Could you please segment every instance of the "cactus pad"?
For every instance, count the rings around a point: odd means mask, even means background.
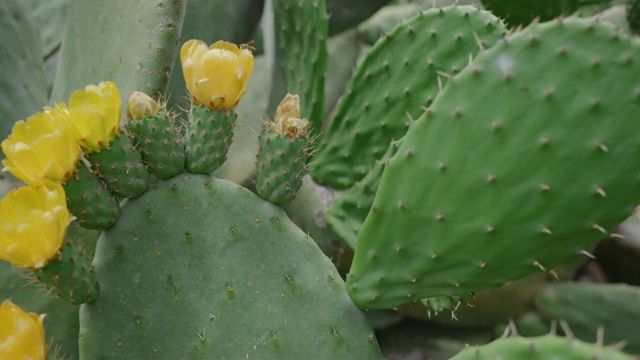
[[[344,285],[335,268],[310,238],[293,225],[282,210],[236,184],[204,175],[183,174],[155,185],[141,197],[127,202],[122,219],[99,239],[94,263],[101,282],[101,294],[97,301],[81,309],[80,357],[93,358],[184,358],[195,359],[228,358],[254,358],[375,359],[381,357],[375,337],[363,315],[349,299]],[[148,306],[151,298],[155,306]]]
[[[152,117],[136,120],[130,120],[127,124],[127,128],[133,137],[134,146],[142,155],[143,162],[148,169],[160,179],[167,179],[183,172],[185,167],[185,157],[184,142],[180,133],[173,120],[166,111],[162,111]]]
[[[150,179],[150,174],[143,165],[140,153],[136,151],[128,135],[122,132],[109,144],[107,148],[91,153],[87,157],[91,163],[94,170],[101,178],[109,189],[117,196],[132,198],[140,196],[147,190]]]
[[[84,251],[81,242],[68,238],[56,258],[49,263],[43,268],[36,271],[33,275],[35,279],[43,283],[47,291],[54,296],[68,301],[72,304],[80,304],[94,301],[98,296],[100,287],[96,277],[95,270],[91,263],[92,259],[91,254]]]
[[[67,199],[67,205],[71,213],[78,219],[78,223],[83,227],[88,229],[103,230],[113,226],[120,217],[120,209],[119,204],[115,199],[113,195],[100,180],[96,175],[92,174],[90,170],[81,163],[76,172],[65,184],[64,188]]]
[[[317,147],[310,173],[317,182],[337,188],[347,188],[365,176],[376,160],[381,158],[392,140],[401,138],[406,132],[409,124],[423,113],[423,107],[430,105],[441,87],[445,84],[447,74],[454,75],[468,64],[471,55],[477,54],[480,46],[488,48],[502,38],[505,32],[505,26],[490,13],[470,6],[456,6],[430,10],[394,28],[389,34],[378,41],[364,59],[349,84],[332,121]]]
[[[209,174],[219,168],[226,160],[228,151],[233,139],[233,130],[235,126],[237,117],[235,113],[231,111],[221,110],[209,110],[203,107],[197,105],[193,105],[192,110],[189,114],[189,119],[186,131],[185,147],[186,149],[186,170],[193,173]]]
[[[529,27],[482,53],[445,88],[425,114],[410,128],[399,150],[386,166],[374,203],[375,211],[370,212],[359,234],[358,245],[348,283],[351,295],[356,303],[365,308],[387,308],[418,298],[465,293],[492,287],[547,269],[578,254],[629,216],[640,200],[638,188],[640,140],[635,123],[640,111],[640,73],[636,70],[640,56],[640,45],[608,24],[589,19],[569,18]]]
[[[275,204],[282,205],[287,204],[295,199],[296,194],[302,185],[303,179],[306,172],[306,163],[308,156],[310,144],[306,137],[297,137],[291,138],[286,135],[279,135],[265,127],[259,139],[260,146],[256,166],[256,191],[261,197]]]

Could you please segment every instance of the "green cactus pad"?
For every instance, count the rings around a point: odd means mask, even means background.
[[[209,174],[219,168],[226,160],[228,151],[233,139],[233,132],[236,122],[237,116],[233,111],[219,110],[209,110],[203,107],[197,105],[193,105],[189,117],[186,133],[185,145],[186,157],[186,170],[192,173]]]
[[[326,215],[327,227],[352,249],[356,249],[358,233],[362,226],[373,204],[383,171],[388,161],[396,152],[402,140],[392,141],[382,159],[376,161],[375,165],[362,180],[358,181],[354,186],[347,191],[337,200],[332,205]]]
[[[481,54],[447,86],[427,112],[411,127],[398,151],[386,166],[374,203],[375,211],[370,212],[358,236],[358,245],[348,283],[351,296],[358,305],[367,308],[388,308],[418,298],[465,293],[493,287],[548,269],[574,256],[594,242],[605,237],[612,228],[629,216],[640,200],[638,189],[640,141],[635,123],[640,110],[640,73],[636,70],[640,55],[640,45],[614,29],[612,25],[587,19],[570,18],[529,27]]]
[[[72,1],[69,7],[65,33],[63,38],[50,100],[59,102],[67,100],[73,91],[83,88],[88,84],[96,84],[102,81],[112,80],[116,82],[121,93],[126,96],[136,90],[157,96],[165,93],[176,55],[179,51],[179,42],[187,1],[170,0],[133,2],[107,1],[102,2]]]
[[[615,360],[630,360],[634,358],[612,347],[605,347],[594,344],[588,343],[575,339],[571,339],[550,335],[529,338],[517,337],[501,338],[486,345],[469,347],[450,359],[453,360],[480,360],[509,359],[528,360],[551,359],[579,360],[588,359]]]
[[[49,291],[52,296],[66,300],[73,304],[80,304],[94,301],[98,296],[100,288],[99,284],[96,278],[95,270],[91,263],[93,257],[83,249],[82,243],[68,237],[55,259],[48,263],[45,267],[34,272],[33,277],[38,281],[45,285],[45,290]]]
[[[279,205],[285,205],[294,200],[298,191],[302,185],[304,176],[306,172],[306,166],[310,145],[308,139],[301,137],[290,138],[286,135],[278,135],[265,127],[259,138],[260,147],[257,158],[256,167],[256,189],[259,196],[266,200]]]
[[[318,134],[322,128],[324,88],[324,77],[327,61],[327,31],[328,26],[325,0],[304,1],[294,0],[274,0],[273,5],[277,47],[277,63],[284,74],[287,92],[300,95],[301,118],[309,119],[311,134]],[[284,94],[274,93],[271,99],[277,105]]]
[[[150,175],[143,164],[141,154],[136,151],[131,140],[127,134],[121,132],[109,145],[107,148],[93,152],[87,156],[88,159],[92,165],[93,170],[99,175],[111,192],[120,197],[134,198],[140,196],[147,190],[150,179]]]
[[[598,329],[602,327],[603,335],[602,340],[607,344],[622,341],[626,344],[623,351],[640,355],[640,337],[638,337],[638,324],[640,324],[640,288],[623,284],[565,283],[557,283],[549,285],[538,293],[535,299],[535,306],[544,319],[550,321],[555,319],[566,321],[573,334],[579,339],[592,342],[597,340]]]
[[[399,25],[387,36],[379,40],[363,61],[347,87],[346,92],[339,105],[335,116],[317,147],[318,151],[313,160],[312,177],[318,182],[337,188],[349,187],[362,178],[375,164],[375,160],[381,158],[392,140],[402,138],[410,123],[424,112],[423,107],[431,104],[439,90],[446,82],[446,74],[454,75],[469,62],[470,56],[478,53],[478,40],[488,49],[505,34],[505,26],[490,13],[470,6],[455,6],[429,10],[405,23]]]
[[[79,225],[88,229],[103,230],[112,226],[116,223],[120,216],[120,209],[119,204],[115,199],[113,195],[100,180],[97,176],[93,174],[84,164],[80,164],[75,174],[68,180],[64,186],[68,209],[78,220]]]
[[[142,159],[145,166],[160,179],[167,179],[177,175],[183,172],[185,167],[185,158],[184,141],[179,130],[175,125],[174,121],[166,111],[161,111],[153,117],[136,120],[129,120],[126,126],[131,136],[133,136],[133,145],[142,155]]]
[[[134,358],[243,359],[247,358],[270,359],[374,359],[381,358],[375,337],[364,316],[349,299],[344,284],[333,265],[310,238],[292,224],[280,208],[263,200],[248,190],[228,181],[202,175],[182,174],[158,184],[141,197],[127,202],[122,219],[99,239],[94,263],[101,283],[101,294],[97,301],[81,308],[80,355],[86,358]]]

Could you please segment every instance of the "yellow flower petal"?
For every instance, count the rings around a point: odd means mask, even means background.
[[[5,300],[0,306],[0,341],[0,359],[28,359],[41,360],[46,358],[48,349],[45,343],[45,336],[43,324],[44,315],[40,315],[33,313],[27,313],[9,300]]]
[[[42,267],[57,254],[64,241],[67,227],[72,219],[66,207],[66,196],[61,185],[47,180],[42,186],[36,187],[25,186],[11,191],[0,201],[0,258],[11,262],[14,266],[28,268],[38,268]]]
[[[62,104],[31,116],[25,121],[20,121],[16,123],[10,136],[0,144],[6,158],[2,162],[4,171],[8,171],[21,180],[28,184],[39,185],[45,180],[64,181],[70,177],[75,168],[79,158],[81,150],[75,140],[74,132],[67,122],[68,114],[66,107]]]
[[[75,130],[76,139],[85,150],[89,152],[99,150],[107,146],[116,137],[120,130],[119,126],[120,116],[122,109],[122,102],[120,93],[114,82],[102,82],[98,85],[87,85],[84,90],[77,90],[71,95],[69,105],[69,120]]]
[[[246,93],[245,88],[253,69],[253,56],[249,48],[241,48],[234,44],[224,41],[218,41],[207,48],[203,42],[198,40],[190,40],[184,44],[181,50],[181,59],[186,86],[196,104],[212,109],[224,109],[229,110],[234,108],[242,96]]]

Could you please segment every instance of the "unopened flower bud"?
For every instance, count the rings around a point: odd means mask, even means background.
[[[146,94],[138,91],[136,91],[130,95],[127,105],[127,115],[129,120],[139,120],[155,116],[160,109],[162,108],[161,105],[152,98]]]

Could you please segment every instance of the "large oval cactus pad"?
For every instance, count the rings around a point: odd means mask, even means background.
[[[503,24],[490,13],[471,6],[455,6],[429,10],[394,28],[389,34],[378,41],[367,55],[350,81],[337,109],[336,114],[316,149],[310,173],[317,182],[337,188],[348,188],[365,175],[384,154],[392,140],[401,138],[406,133],[408,124],[424,112],[424,106],[430,105],[442,86],[446,83],[446,74],[455,74],[467,65],[471,56],[475,56],[481,47],[490,47],[503,37],[506,30]]]
[[[253,359],[307,358],[322,359],[351,358],[371,359],[380,357],[375,337],[364,317],[348,297],[344,284],[330,260],[324,256],[316,244],[292,223],[282,210],[236,184],[204,175],[183,174],[153,186],[143,196],[125,203],[121,220],[100,238],[94,264],[103,288],[97,302],[81,309],[80,353],[87,358],[126,358]]]
[[[640,201],[640,136],[638,120],[640,116],[640,45],[608,25],[592,20],[571,18],[531,26],[482,53],[445,88],[425,115],[410,128],[401,147],[385,169],[373,207],[362,227],[348,285],[355,302],[365,308],[385,308],[418,298],[463,293],[497,286],[551,267],[574,256],[628,216]]]

